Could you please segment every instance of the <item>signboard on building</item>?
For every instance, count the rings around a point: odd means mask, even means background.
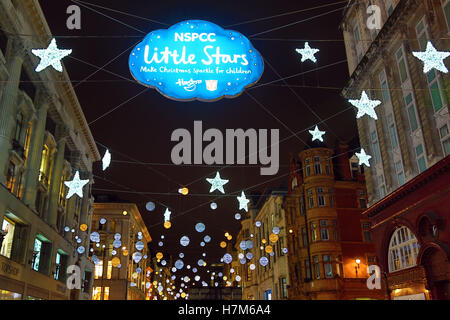
[[[231,98],[239,96],[244,90],[257,82],[262,75],[264,68],[263,59],[247,38],[238,32],[230,30],[225,30],[219,26],[209,22],[200,20],[189,20],[178,23],[167,29],[156,30],[147,35],[144,40],[133,49],[129,58],[129,66],[132,76],[142,85],[156,89],[164,96],[179,101],[188,101],[197,100],[210,102],[218,100],[224,97]]]

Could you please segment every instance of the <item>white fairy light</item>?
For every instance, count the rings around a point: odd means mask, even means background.
[[[424,64],[423,72],[426,74],[427,73],[434,68],[444,73],[448,73],[448,70],[443,61],[449,56],[450,56],[450,52],[444,51],[437,51],[436,49],[430,41],[428,41],[426,51],[424,52],[412,52],[415,57],[421,60]]]
[[[103,158],[102,159],[102,168],[104,172],[110,165],[111,161],[111,154],[108,149],[107,149],[105,153]]]
[[[61,62],[62,59],[72,53],[71,49],[67,50],[59,49],[57,48],[56,39],[52,39],[50,45],[45,49],[35,49],[31,50],[33,54],[41,59],[38,65],[34,71],[39,72],[45,69],[49,66],[52,66],[56,71],[62,72],[63,68]]]
[[[248,212],[248,205],[249,201],[246,197],[243,191],[242,192],[240,198],[238,195],[237,199],[239,202],[239,210],[243,209]]]
[[[208,178],[206,179],[211,185],[210,193],[214,191],[214,190],[218,190],[222,193],[225,193],[223,186],[229,182],[229,180],[223,179],[222,180],[218,171],[216,174],[216,177],[212,179],[213,178]]]
[[[378,119],[375,111],[375,107],[381,104],[381,101],[377,100],[370,100],[366,92],[364,91],[363,90],[360,100],[355,100],[351,99],[347,101],[350,103],[358,109],[357,118],[360,118],[366,114],[376,120]]]
[[[296,49],[297,52],[302,55],[302,57],[301,61],[303,62],[309,59],[310,60],[315,63],[317,62],[317,57],[316,59],[315,54],[321,50],[313,48],[310,47],[308,42],[306,42],[305,45],[306,46],[302,49]]]
[[[81,198],[83,198],[83,187],[90,181],[89,179],[85,180],[80,180],[79,175],[79,171],[77,171],[74,176],[73,180],[71,181],[65,181],[64,183],[69,189],[66,198],[67,199],[71,198],[74,194],[76,194]]]
[[[364,149],[362,147],[360,153],[356,153],[357,158],[358,156],[359,161],[359,165],[365,164],[366,166],[370,167],[369,161],[372,157],[371,156],[366,154]]]
[[[316,125],[314,130],[309,130],[309,132],[312,136],[312,141],[318,140],[322,142],[323,142],[323,138],[322,136],[326,133],[325,131],[321,131],[319,130],[317,125]]]

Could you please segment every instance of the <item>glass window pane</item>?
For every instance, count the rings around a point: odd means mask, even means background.
[[[418,125],[414,108],[414,106],[410,106],[408,109],[408,113],[411,129],[411,131],[414,131],[418,129]]]
[[[434,110],[435,112],[440,110],[443,106],[441,95],[438,83],[436,80],[430,87],[430,90],[433,104]]]

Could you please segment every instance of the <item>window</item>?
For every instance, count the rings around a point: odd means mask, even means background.
[[[306,247],[308,244],[308,240],[306,227],[302,227],[302,237],[303,247]]]
[[[92,276],[92,273],[90,271],[86,271],[84,272],[83,281],[83,286],[82,288],[83,292],[89,292],[90,284]]]
[[[68,257],[65,253],[60,250],[58,250],[56,254],[56,265],[55,269],[54,278],[56,280],[63,281],[63,283],[66,279],[66,277],[67,271],[66,273]]]
[[[450,30],[450,1],[448,0],[441,0],[442,4],[443,11],[447,22],[448,29]]]
[[[33,270],[37,271],[44,274],[48,274],[51,255],[51,244],[46,238],[41,235],[37,235],[35,239],[34,246],[33,257],[31,266]]]
[[[389,16],[393,13],[394,9],[394,6],[392,0],[384,0],[385,6],[386,11],[388,16]]]
[[[314,206],[313,189],[308,189],[307,193],[308,195],[308,206],[309,208],[313,208]]]
[[[403,226],[395,230],[391,238],[390,242],[388,256],[389,254],[389,272],[392,272],[412,267],[416,265],[417,258],[419,247],[418,241],[415,236],[410,230],[409,228]]]
[[[319,256],[315,255],[317,256],[313,256],[313,263],[315,275],[315,279],[320,279],[320,269],[319,260]]]
[[[416,157],[419,170],[419,173],[421,173],[426,170],[426,163],[424,154],[423,150],[423,146],[424,145],[420,144],[416,147]]]
[[[324,206],[326,205],[325,201],[324,190],[322,187],[319,187],[315,190],[317,190],[317,196],[318,206]]]
[[[409,93],[405,98],[406,105],[407,107],[407,111],[410,127],[412,132],[416,131],[419,127],[418,125],[415,107],[411,93]]]
[[[317,174],[322,174],[321,164],[319,163],[314,163],[314,173]]]
[[[375,163],[379,163],[381,159],[381,155],[378,141],[377,132],[375,131],[374,130],[371,134],[372,147],[374,152],[374,155]]]
[[[326,220],[320,220],[319,223],[320,224],[321,240],[329,240],[328,224],[328,221]]]
[[[383,102],[386,103],[390,100],[390,94],[387,80],[385,70],[383,70],[379,75],[379,80],[382,93]]]
[[[311,279],[311,271],[310,264],[309,260],[305,260],[304,262],[305,268],[305,274],[307,280]]]
[[[360,198],[359,200],[360,204],[360,208],[367,208],[367,203],[365,198]]]
[[[426,74],[429,89],[433,106],[435,112],[439,111],[443,107],[445,99],[442,88],[442,84],[438,74],[436,70],[432,69]],[[427,23],[423,17],[416,27],[416,32],[419,42],[421,50],[426,51],[427,41],[431,38],[429,33]]]
[[[59,205],[65,208],[67,203],[66,194],[67,196],[67,187],[64,183],[64,182],[69,180],[69,179],[64,173],[61,178],[60,184],[59,195]]]
[[[307,177],[310,176],[310,166],[306,166],[306,175]]]
[[[405,177],[402,163],[403,162],[399,161],[395,163],[395,168],[397,176],[399,186],[403,185],[405,182]]]
[[[286,299],[288,295],[287,286],[287,282],[286,277],[285,279],[284,277],[280,279],[281,287],[282,298],[285,299]]]
[[[381,175],[379,176],[378,177],[378,185],[380,198],[381,198],[385,197],[386,193],[386,189],[384,181],[384,177],[385,176]]]
[[[310,223],[311,231],[311,241],[314,242],[318,240],[316,225],[315,221]]]
[[[102,278],[103,272],[103,260],[100,260],[95,266],[94,275],[94,279],[98,279]]]
[[[444,126],[439,129],[439,132],[442,146],[444,154],[444,156],[446,156],[450,154],[450,138],[449,129],[446,123]]]
[[[403,47],[400,47],[397,52],[396,55],[397,63],[400,75],[400,79],[402,84],[408,79],[408,75],[406,63],[404,56],[404,54]]]
[[[39,181],[46,186],[48,186],[49,182],[50,162],[50,151],[47,145],[44,145],[43,148],[42,152],[40,168]]]
[[[112,261],[110,261],[112,260],[108,261],[107,272],[107,279],[111,279],[112,273]]]
[[[6,187],[12,192],[13,192],[15,181],[16,168],[15,164],[11,161],[10,161],[8,166],[6,180]]]
[[[23,138],[25,138],[24,131],[25,131],[24,122],[24,118],[22,113],[20,112],[19,112],[16,117],[16,125],[14,138],[16,142],[18,142],[22,147],[23,143]]]
[[[393,118],[393,114],[389,114],[387,117],[387,119],[389,130],[389,134],[392,147],[394,149],[398,148],[398,144],[397,133],[394,120]]]
[[[10,259],[12,250],[14,235],[15,227],[15,223],[11,220],[4,218],[2,226],[2,231],[6,233],[2,242],[0,254]]]
[[[300,205],[300,215],[303,216],[305,215],[305,210],[303,197],[300,197],[299,201]]]
[[[364,222],[363,224],[362,222],[363,236],[364,242],[372,242],[370,230],[371,226],[372,225],[368,222]]]
[[[93,290],[92,296],[92,300],[101,300],[101,287],[94,287]]]
[[[362,59],[363,55],[362,41],[361,40],[360,31],[357,19],[355,19],[354,22],[353,32],[355,48],[356,50],[357,62],[360,63],[358,62]]]
[[[331,261],[331,255],[323,255],[323,260],[325,276],[327,278],[332,278],[333,276],[332,266]]]

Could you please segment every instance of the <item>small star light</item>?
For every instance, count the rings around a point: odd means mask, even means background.
[[[32,53],[41,59],[39,64],[34,71],[39,72],[45,69],[49,66],[52,66],[56,71],[62,72],[63,70],[61,62],[61,59],[71,54],[73,50],[62,50],[57,48],[56,39],[52,39],[51,43],[47,49],[32,49]]]
[[[371,156],[366,154],[364,149],[362,147],[360,153],[356,153],[357,158],[358,156],[359,161],[359,165],[365,164],[366,166],[370,167],[369,160],[373,157]]]
[[[88,182],[89,184],[89,179],[85,180],[80,180],[79,175],[79,171],[77,171],[74,176],[73,180],[71,181],[65,181],[64,183],[69,189],[66,198],[67,199],[71,198],[74,194],[76,194],[81,198],[83,198],[83,188]]]
[[[170,218],[171,212],[167,207],[166,210],[164,213],[164,220],[165,222],[170,221]]]
[[[318,140],[322,142],[323,142],[323,137],[322,137],[325,133],[325,131],[321,131],[319,130],[317,125],[316,125],[314,130],[309,130],[309,132],[312,136],[312,141]]]
[[[309,59],[310,60],[313,62],[317,62],[317,60],[315,56],[316,53],[320,51],[319,49],[314,49],[310,47],[308,42],[306,42],[305,45],[304,49],[296,49],[297,52],[302,55],[302,57],[301,61],[303,62]]]
[[[248,205],[249,201],[246,197],[243,191],[242,192],[240,198],[238,195],[237,199],[239,202],[239,210],[243,209],[248,212]]]
[[[374,109],[377,106],[381,104],[381,101],[377,100],[370,100],[366,92],[364,91],[363,90],[360,100],[351,100],[353,99],[348,100],[350,103],[358,109],[357,118],[360,118],[366,114],[373,118],[373,119],[377,120],[377,116]]]
[[[223,193],[225,193],[223,187],[223,185],[227,184],[229,181],[230,180],[221,179],[220,176],[219,172],[217,172],[216,177],[212,179],[210,178],[205,179],[211,184],[211,186],[210,193],[217,189],[218,190]]]
[[[110,165],[111,161],[111,155],[108,149],[107,149],[102,160],[102,168],[104,172]]]
[[[437,51],[436,49],[430,41],[428,41],[426,51],[424,52],[413,52],[414,56],[424,62],[424,68],[423,70],[426,75],[430,70],[434,68],[444,73],[448,73],[448,69],[446,67],[443,60],[450,56],[450,52],[442,51]]]

